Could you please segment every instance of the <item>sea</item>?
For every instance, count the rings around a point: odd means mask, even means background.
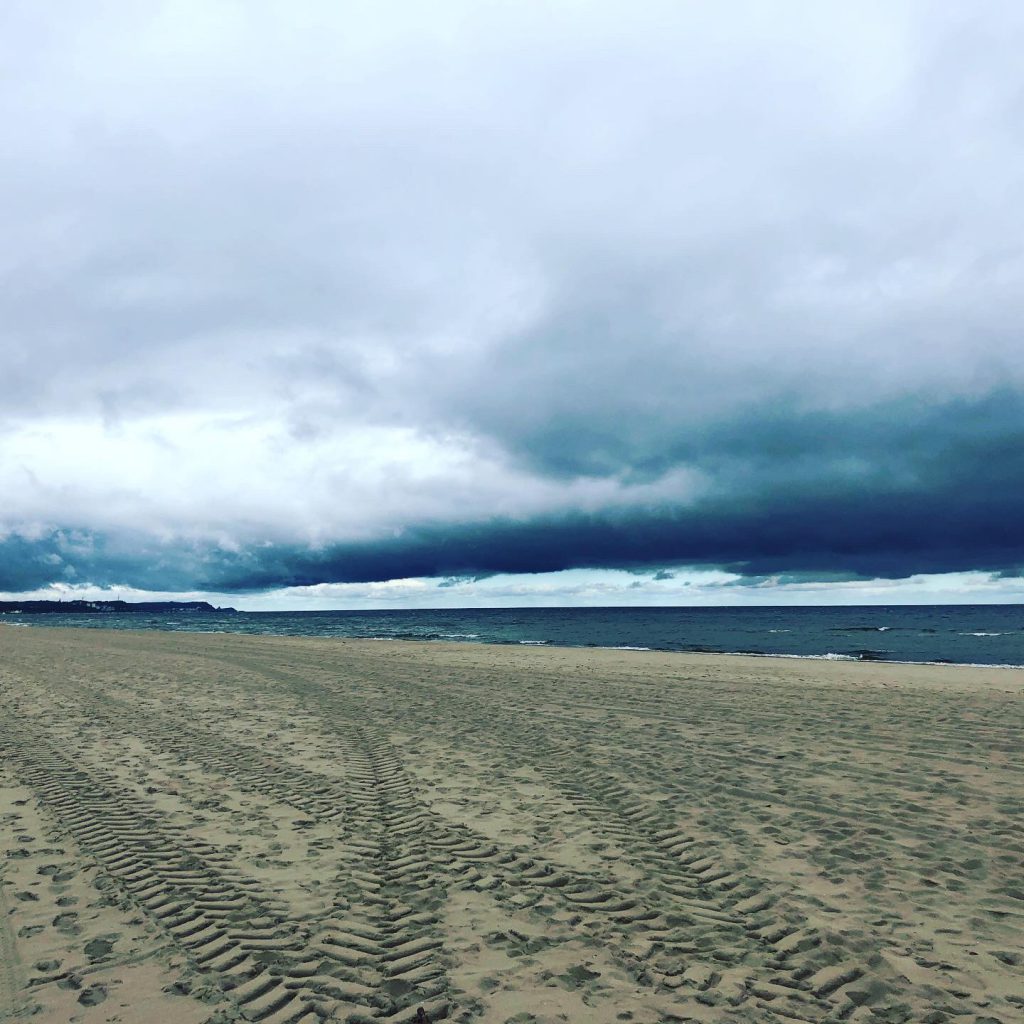
[[[383,641],[453,642],[735,654],[850,661],[882,661],[1024,667],[1024,605],[929,605],[923,606],[762,607],[453,609],[433,610],[230,612],[119,613],[3,615],[0,621],[28,626],[59,626],[373,639]]]

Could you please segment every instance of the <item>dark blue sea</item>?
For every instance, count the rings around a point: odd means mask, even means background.
[[[1024,666],[1024,605],[719,608],[572,608],[200,613],[150,614],[43,614],[0,617],[0,621],[37,625],[407,640],[664,650],[682,652],[733,653],[842,660],[864,660]]]

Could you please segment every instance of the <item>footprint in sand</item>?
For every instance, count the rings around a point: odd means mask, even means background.
[[[564,974],[554,976],[566,988],[573,990],[584,987],[601,976],[600,972],[591,971],[583,963],[569,968]]]
[[[99,984],[94,984],[80,993],[78,997],[78,1002],[84,1006],[95,1006],[105,1001],[108,995],[108,991],[105,985]]]
[[[50,878],[52,884],[56,887],[62,886],[60,884],[69,881],[76,877],[78,873],[72,865],[47,864],[37,869],[37,874]],[[60,887],[56,890],[60,892]]]
[[[94,963],[108,957],[112,950],[114,945],[121,936],[117,934],[110,934],[93,939],[84,946],[84,953],[90,961]]]
[[[77,912],[65,912],[54,918],[52,922],[53,926],[63,933],[70,935],[75,935],[81,932],[81,928],[77,922],[78,916]]]

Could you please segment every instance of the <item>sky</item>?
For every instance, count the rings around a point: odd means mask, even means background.
[[[1024,64],[1024,7],[1014,2],[699,3],[523,2],[76,2],[47,6],[14,0],[0,9],[0,219],[0,595],[205,597],[247,608],[609,604],[821,604],[1024,601]]]

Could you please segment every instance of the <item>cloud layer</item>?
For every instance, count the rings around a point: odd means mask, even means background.
[[[719,566],[754,577],[775,572],[893,577],[971,569],[1020,572],[1024,421],[1022,141],[1018,129],[1024,85],[1016,47],[1024,19],[1017,5],[871,4],[769,10],[764,4],[406,5],[299,3],[286,19],[274,5],[163,4],[158,12],[110,2],[67,6],[59,18],[29,4],[4,10],[1,114],[12,129],[0,175],[0,208],[8,228],[0,250],[0,590],[17,591],[63,582],[225,592],[304,584],[553,571],[576,567]]]

